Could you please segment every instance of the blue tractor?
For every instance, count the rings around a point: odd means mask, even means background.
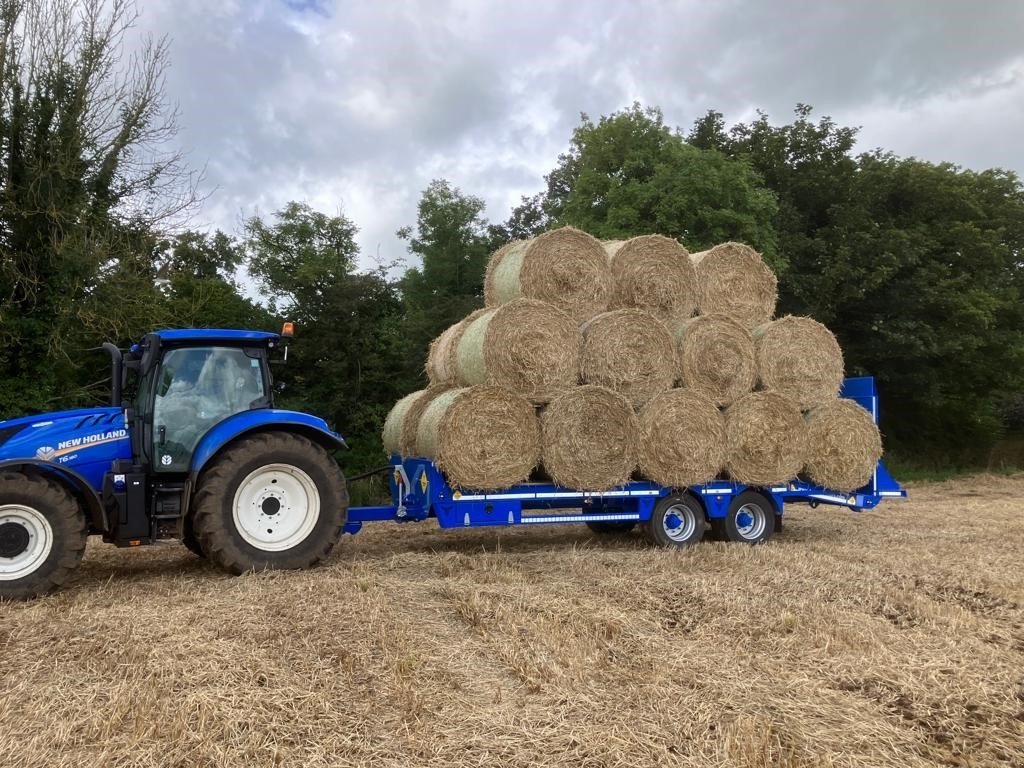
[[[275,408],[269,358],[286,342],[280,334],[237,330],[194,329],[157,331],[147,335],[125,354],[111,344],[104,345],[112,357],[112,401],[110,406],[42,414],[0,422],[0,598],[28,598],[59,587],[80,563],[89,534],[121,547],[147,545],[161,539],[180,539],[189,549],[230,571],[305,568],[329,554],[345,526],[348,505],[346,483],[331,454],[345,443],[321,418]],[[121,396],[130,375],[133,394],[128,401]]]

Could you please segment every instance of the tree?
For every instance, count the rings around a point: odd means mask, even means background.
[[[1024,387],[1024,190],[1015,174],[998,170],[973,173],[949,164],[934,164],[879,151],[853,156],[857,129],[837,126],[828,116],[812,122],[810,106],[798,105],[793,123],[773,126],[762,112],[752,124],[740,124],[725,132],[720,114],[711,112],[695,124],[689,141],[715,148],[752,165],[779,196],[778,238],[791,267],[780,279],[780,312],[808,314],[830,326],[843,345],[849,374],[875,374],[883,391],[882,426],[890,446],[946,464],[981,461],[998,435],[1004,403]]]
[[[824,256],[815,243],[817,231],[831,226],[831,213],[836,205],[850,199],[857,167],[852,151],[856,141],[857,129],[837,126],[827,115],[815,123],[809,119],[812,111],[808,105],[798,105],[795,111],[796,119],[790,125],[774,126],[762,111],[751,124],[737,124],[726,134],[722,114],[712,111],[696,122],[687,139],[694,145],[716,150],[750,164],[778,198],[778,213],[774,223],[778,236],[779,247],[794,275],[814,274],[817,261]],[[781,281],[781,307],[799,311],[806,305],[805,298],[814,296],[819,287],[802,278]]]
[[[405,391],[395,374],[405,354],[398,331],[401,307],[396,288],[386,278],[386,267],[361,272],[357,267],[356,226],[342,214],[332,216],[313,210],[308,204],[292,202],[276,213],[271,223],[255,216],[246,222],[243,246],[252,276],[260,281],[269,304],[297,323],[297,337],[288,362],[274,373],[284,385],[281,403],[325,417],[348,438],[352,450],[340,458],[349,473],[380,463],[384,456],[379,431],[388,410]]]
[[[422,366],[430,341],[450,325],[458,321],[483,304],[483,277],[489,255],[498,244],[482,215],[485,205],[480,198],[466,195],[445,180],[434,180],[424,191],[418,205],[416,227],[403,227],[396,234],[409,242],[409,251],[420,258],[420,264],[408,269],[399,283],[405,309],[404,336],[409,350],[403,368],[411,385],[421,380]]]
[[[268,328],[277,325],[275,316],[268,310],[242,295],[236,279],[237,270],[245,257],[244,251],[238,242],[219,230],[212,234],[189,231],[161,240],[158,245],[156,281],[162,287],[168,321],[178,325],[191,327],[252,328]]]
[[[11,390],[0,391],[0,413],[91,399],[79,360],[84,350],[98,345],[104,333],[142,330],[152,307],[152,267],[144,258],[152,251],[152,229],[188,210],[196,200],[194,181],[178,153],[162,151],[174,131],[174,111],[167,105],[162,86],[168,51],[165,41],[148,42],[129,62],[121,59],[125,38],[135,19],[134,5],[126,0],[0,0],[0,351],[0,377]],[[119,295],[118,290],[132,290],[132,296]]]
[[[734,160],[712,149],[703,149],[687,144],[679,134],[665,125],[661,111],[634,104],[631,108],[593,121],[584,114],[573,134],[568,152],[560,156],[558,165],[547,177],[547,189],[540,197],[524,200],[506,225],[506,230],[516,234],[562,224],[572,224],[601,238],[616,239],[657,232],[680,240],[694,252],[727,240],[742,240],[758,248],[777,269],[785,266],[779,259],[773,223],[776,215],[775,197],[745,162]]]

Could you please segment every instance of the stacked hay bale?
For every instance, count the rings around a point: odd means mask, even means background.
[[[723,478],[750,485],[785,483],[802,473],[808,480],[835,490],[850,491],[868,482],[881,453],[881,439],[870,413],[838,396],[843,376],[843,354],[831,332],[813,319],[789,316],[774,320],[777,278],[751,247],[731,241],[692,255],[676,241],[656,234],[603,244],[584,232],[567,227],[503,246],[491,258],[484,281],[485,306],[447,329],[431,345],[425,368],[430,387],[399,400],[384,425],[384,445],[389,454],[432,458],[456,487],[493,491],[526,481],[539,465],[558,485],[588,491],[608,491],[638,475],[669,487],[685,487]]]

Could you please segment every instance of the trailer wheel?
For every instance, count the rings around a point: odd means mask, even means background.
[[[339,538],[346,519],[347,489],[338,465],[323,447],[301,436],[289,433],[271,432],[244,438],[228,448],[203,475],[194,502],[195,516],[193,525],[200,548],[208,558],[230,572],[240,574],[251,570],[307,568],[327,556]]]
[[[624,534],[630,532],[636,527],[637,521],[624,520],[626,521],[594,521],[586,522],[586,526],[594,533],[600,535],[605,535]]]
[[[80,563],[84,553],[88,533],[85,517],[79,505],[67,490],[57,483],[42,477],[9,472],[0,475],[0,598],[27,599],[44,594],[63,584]]]
[[[650,542],[660,547],[686,547],[699,542],[703,537],[707,526],[704,511],[699,502],[687,493],[677,493],[665,497],[656,504],[650,520],[643,525],[644,532]]]
[[[774,506],[762,494],[755,491],[745,491],[734,498],[731,502],[726,516],[713,521],[713,527],[718,538],[728,541],[751,544],[761,543],[769,539],[775,531],[776,513]]]

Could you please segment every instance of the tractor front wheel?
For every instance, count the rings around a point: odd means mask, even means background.
[[[289,433],[272,432],[241,439],[226,450],[202,476],[194,502],[193,528],[201,551],[211,560],[227,570],[239,574],[252,570],[307,568],[328,555],[339,538],[346,520],[347,492],[343,477],[336,463],[324,448],[302,436]]]
[[[82,561],[88,535],[85,517],[78,503],[62,485],[43,477],[12,472],[0,474],[0,598],[27,599],[41,595],[61,586]]]

